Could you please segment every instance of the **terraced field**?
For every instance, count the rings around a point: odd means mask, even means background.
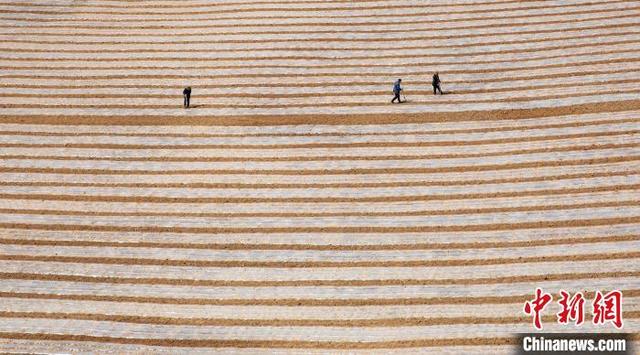
[[[332,353],[342,349],[357,353],[510,353],[515,347],[513,333],[532,331],[531,319],[521,311],[538,286],[557,297],[559,290],[592,292],[616,289],[623,291],[624,329],[587,322],[580,328],[556,324],[556,304],[545,313],[544,331],[625,332],[640,340],[640,3],[630,0],[569,0],[565,1],[409,0],[229,0],[143,1],[111,0],[0,0],[0,352],[225,352]],[[390,105],[392,83],[401,76],[409,103]],[[439,71],[446,95],[431,95],[430,76]],[[184,86],[193,86],[192,109],[183,109],[181,93]]]

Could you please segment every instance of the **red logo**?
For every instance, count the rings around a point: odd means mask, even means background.
[[[593,324],[597,325],[604,324],[607,322],[611,322],[617,329],[621,329],[623,325],[622,318],[622,309],[621,305],[622,301],[622,293],[619,291],[612,291],[604,295],[598,290],[592,305],[594,317],[593,320]]]
[[[583,296],[581,292],[576,293],[573,297],[570,298],[570,294],[563,290],[560,290],[561,299],[558,303],[561,305],[562,309],[557,315],[559,324],[568,324],[570,320],[574,320],[576,326],[581,325],[584,321],[584,305],[585,301]]]
[[[592,321],[594,325],[603,325],[609,322],[619,329],[623,328],[622,311],[622,292],[615,290],[604,295],[599,291],[595,291],[595,297],[592,303]],[[575,326],[579,326],[583,324],[585,320],[584,310],[586,301],[582,293],[578,292],[572,296],[564,290],[560,290],[560,298],[558,302],[561,310],[556,314],[558,324],[568,324],[572,321]],[[525,302],[524,309],[524,313],[532,317],[533,325],[538,330],[542,330],[542,314],[545,309],[553,298],[551,294],[545,292],[540,288],[536,288],[535,296],[533,300]]]
[[[542,289],[538,288],[536,290],[536,296],[534,300],[526,302],[524,308],[524,312],[529,315],[533,315],[533,322],[534,326],[538,329],[542,329],[541,318],[541,313],[548,304],[552,301],[552,296],[547,293],[543,293]]]

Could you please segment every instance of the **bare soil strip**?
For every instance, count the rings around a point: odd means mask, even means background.
[[[570,128],[639,122],[640,124],[640,113],[637,114],[638,118],[593,120],[565,123],[526,125],[480,128],[456,129],[450,129],[444,128],[437,130],[432,130],[389,132],[348,132],[337,130],[333,132],[319,133],[321,132],[305,133],[248,133],[226,134],[222,133],[218,134],[194,133],[148,133],[144,132],[134,133],[129,133],[109,132],[108,135],[114,137],[149,137],[186,138],[217,138],[240,137],[308,137],[341,136],[389,136],[412,135],[423,135],[427,134],[434,135],[445,134],[478,133],[520,131],[535,129]],[[11,136],[15,135],[36,136],[76,137],[99,136],[105,136],[105,132],[53,132],[54,127],[49,127],[47,131],[18,130],[12,131],[0,131],[0,136]]]
[[[36,115],[0,115],[0,123],[45,124],[72,125],[110,125],[151,126],[155,125],[172,126],[187,126],[191,125],[210,126],[244,126],[314,124],[336,125],[357,124],[377,124],[478,121],[522,119],[590,113],[602,113],[627,111],[640,109],[640,100],[628,100],[589,104],[562,106],[551,108],[521,109],[484,111],[446,112],[418,113],[357,115],[268,115],[246,116],[182,117],[156,115],[134,116],[98,116],[84,115],[78,116]]]
[[[401,16],[423,17],[430,18],[432,12],[411,12],[402,14],[388,13],[373,14],[321,15],[316,14],[310,15],[278,15],[272,16],[268,15],[254,16],[217,16],[206,18],[197,18],[200,20],[263,20],[271,22],[275,20],[298,19],[343,19],[347,18],[360,19],[368,19],[401,18]],[[455,22],[466,22],[478,20],[494,20],[528,18],[532,17],[532,14],[522,15],[518,14],[514,15],[506,15],[472,17],[448,18],[442,20],[441,19],[424,21],[428,23]],[[614,12],[625,10],[629,11],[639,9],[640,7],[629,6],[624,8],[605,8],[559,12],[555,12],[545,15],[549,17]],[[26,16],[24,17],[3,17],[3,20],[41,22],[87,21],[91,19],[83,18],[49,18],[33,16]],[[138,21],[139,22],[177,22],[189,20],[189,17],[179,18],[176,14],[162,18],[150,18],[148,16],[142,20],[136,19],[128,19],[110,18],[109,22],[113,23]],[[587,3],[583,6],[580,4],[575,5],[571,4],[565,6],[570,7],[585,7],[601,5],[607,5],[610,3],[626,3],[633,4],[633,1],[627,0],[614,0],[602,2]],[[511,10],[498,10],[492,12],[514,12]],[[538,10],[552,7],[546,5],[541,8],[533,9]],[[24,13],[28,15],[29,11],[24,11],[17,14]],[[451,13],[455,15],[455,12],[447,12],[441,14],[446,14]],[[54,13],[60,16],[60,11]],[[71,15],[75,15],[74,11]],[[278,12],[283,12],[282,9]]]
[[[585,151],[606,149],[629,148],[640,147],[640,143],[624,143],[626,144],[578,145],[567,147],[542,148],[534,149],[526,149],[485,153],[413,155],[391,156],[320,156],[310,157],[306,156],[292,157],[181,157],[119,157],[53,156],[31,155],[0,155],[0,159],[5,159],[18,160],[22,159],[35,160],[62,160],[85,161],[130,161],[201,162],[265,162],[288,161],[323,161],[396,160],[437,159],[469,158],[478,157],[507,156],[539,153]]]
[[[508,337],[502,338],[469,338],[435,339],[404,341],[376,342],[319,342],[285,341],[217,340],[157,339],[122,338],[81,335],[63,335],[39,333],[0,333],[0,338],[13,339],[71,341],[86,341],[106,343],[131,344],[176,347],[209,348],[260,348],[264,349],[283,348],[310,349],[373,349],[448,346],[475,345],[514,345],[518,339]]]
[[[79,187],[107,187],[140,188],[156,187],[161,188],[201,188],[206,189],[221,188],[244,189],[273,188],[370,188],[403,187],[448,186],[458,186],[494,184],[563,180],[567,179],[623,176],[640,174],[640,171],[630,170],[619,172],[588,173],[524,177],[495,179],[475,180],[417,181],[384,182],[374,183],[292,183],[253,184],[239,183],[118,183],[65,182],[38,181],[26,182],[0,182],[0,186],[20,186]]]
[[[477,46],[503,45],[512,44],[522,44],[563,40],[597,38],[621,36],[638,34],[638,31],[627,31],[604,34],[577,35],[546,38],[528,39],[520,40],[507,40],[488,42],[475,42],[472,44],[434,44],[426,48],[465,48]],[[135,44],[140,45],[157,45],[159,41],[137,41],[133,42],[129,41],[70,41],[18,39],[1,39],[0,43],[46,44],[81,45],[89,45],[94,44],[107,45]],[[303,39],[295,38],[269,39],[268,43],[306,42],[397,42],[399,38],[350,38],[335,37],[331,38],[309,38]],[[173,44],[192,44],[215,43],[219,44],[226,43],[254,43],[250,40],[225,40],[214,39],[210,40],[191,40],[187,41],[171,42]],[[403,37],[403,41],[434,40],[433,36],[409,36]]]
[[[300,262],[294,261],[290,262],[278,261],[269,262],[242,260],[182,260],[160,259],[143,259],[100,257],[53,256],[35,255],[0,255],[0,260],[11,261],[28,261],[95,264],[187,266],[198,267],[231,267],[278,268],[325,268],[392,267],[435,267],[460,266],[500,265],[565,261],[610,260],[615,259],[628,260],[640,258],[640,252],[622,252],[618,253],[583,254],[573,255],[561,255],[534,257],[502,258],[494,259],[452,259],[400,261],[310,261]],[[540,223],[526,228],[546,228]],[[562,227],[567,226],[566,222],[557,226]],[[583,226],[576,223],[572,226]],[[615,224],[614,220],[607,224]],[[623,223],[633,223],[627,220]]]
[[[193,29],[204,30],[216,28],[243,28],[247,25],[231,24],[225,24],[223,25],[212,23],[204,25],[146,25],[141,23],[135,26],[128,26],[120,23],[105,27],[104,23],[88,25],[76,24],[72,26],[62,23],[48,22],[43,24],[37,23],[30,23],[29,27],[33,29],[49,29],[53,28],[60,29]],[[333,22],[327,22],[283,23],[276,24],[267,22],[257,23],[252,23],[250,27],[307,27],[311,26],[326,27],[364,27],[379,26],[393,24],[428,24],[433,22],[429,20],[407,20],[400,22],[351,22],[347,23]],[[501,27],[499,28],[522,26],[522,22],[516,22],[506,23],[502,22],[498,24],[469,25],[453,23],[446,27],[458,29],[467,29],[490,28]],[[614,15],[571,19],[571,23],[577,23],[591,21],[604,20],[618,18],[636,18],[637,14],[626,14],[620,10],[612,10],[612,12],[621,12]],[[549,16],[545,16],[543,21],[532,21],[529,16],[527,24],[534,25],[543,25],[566,24],[568,20],[548,20]],[[25,25],[0,25],[0,28],[23,28]]]
[[[324,327],[376,327],[429,326],[451,324],[509,324],[529,322],[524,316],[516,317],[439,317],[428,318],[424,317],[357,320],[359,319],[331,320],[289,319],[271,319],[267,320],[259,319],[249,319],[245,320],[233,319],[174,318],[162,317],[121,316],[83,313],[55,313],[33,312],[0,312],[0,317],[13,318],[60,319],[70,319],[103,321],[142,324],[148,324],[214,326],[277,326]],[[630,319],[640,318],[640,311],[625,312],[625,318]],[[544,316],[542,321],[551,322],[555,320],[554,316]]]
[[[497,31],[489,33],[479,33],[440,35],[432,35],[427,38],[431,39],[442,39],[469,38],[521,34],[536,34],[566,32],[581,31],[603,29],[611,29],[611,25],[600,25],[598,26],[589,26],[561,29],[532,30],[522,31]],[[264,34],[325,34],[329,33],[334,34],[336,30],[319,30],[309,29],[305,31],[232,31],[228,32],[220,31],[211,32],[199,31],[199,35],[203,36],[225,34],[243,35]],[[74,32],[74,37],[120,37],[125,38],[148,37],[150,33],[138,33],[134,32],[126,33],[119,33]],[[407,29],[360,29],[343,31],[351,34],[360,33],[404,33],[408,31]],[[8,28],[19,29],[65,29],[62,27],[30,26],[27,28],[20,26],[0,25],[0,29]],[[65,32],[25,32],[24,34],[41,37],[56,36],[62,36]],[[187,37],[193,37],[193,33],[172,33],[168,35],[172,38]],[[615,25],[615,28],[637,27],[639,23],[623,23]],[[8,32],[4,33],[0,32],[0,36],[9,35],[15,35],[15,32]],[[142,43],[137,41],[130,41],[126,43]]]
[[[333,3],[358,4],[358,1],[348,0],[307,0],[285,1],[281,0],[265,1],[259,1],[225,2],[214,5],[208,3],[194,4],[189,3],[177,5],[157,3],[149,4],[127,1],[116,1],[114,0],[107,3],[93,4],[74,4],[73,7],[86,7],[129,8],[151,8],[155,9],[160,8],[187,8],[216,7],[221,5],[230,6],[252,5],[297,4],[318,4]],[[482,2],[482,1],[466,3],[449,3],[445,5],[440,5],[434,4],[433,7],[462,7],[484,5],[507,4],[515,3],[538,2],[541,0],[499,0],[501,1]],[[68,5],[56,4],[45,4],[31,3],[27,4],[3,3],[0,6],[18,6],[41,7],[68,7]],[[389,0],[366,0],[365,3],[393,2]]]
[[[563,205],[548,205],[502,208],[484,208],[432,211],[384,212],[331,212],[309,213],[284,213],[280,212],[262,213],[249,212],[245,213],[164,213],[142,212],[95,212],[60,210],[36,210],[14,209],[0,209],[0,213],[5,214],[61,215],[70,216],[147,216],[170,217],[209,217],[224,218],[247,217],[331,217],[359,216],[361,217],[382,216],[425,216],[494,213],[532,211],[555,211],[569,209],[596,208],[601,207],[630,207],[640,205],[640,201],[624,201]]]
[[[75,282],[152,285],[168,285],[226,287],[295,287],[318,286],[349,287],[387,286],[436,285],[472,285],[505,284],[524,282],[536,283],[547,281],[572,280],[623,277],[640,277],[640,272],[594,272],[588,273],[550,274],[542,275],[525,275],[468,279],[411,279],[357,280],[303,280],[279,281],[211,280],[152,278],[107,277],[51,274],[31,273],[0,273],[0,280],[29,280]],[[6,312],[0,312],[0,317],[6,316]],[[625,316],[629,317],[629,313],[625,311]]]
[[[5,292],[0,292],[0,298],[39,299],[87,301],[122,302],[167,304],[186,305],[205,305],[238,306],[258,305],[271,306],[311,306],[334,307],[357,306],[414,305],[470,304],[490,304],[523,303],[531,299],[529,294],[512,296],[488,297],[447,297],[425,298],[403,298],[339,299],[285,299],[260,299],[250,300],[242,299],[188,298],[154,297],[119,296],[109,296],[74,294],[65,294]],[[640,290],[632,289],[622,289],[623,294],[632,297],[640,296]],[[585,297],[593,297],[593,292],[584,292]]]
[[[207,10],[183,12],[176,12],[173,14],[186,15],[219,14],[229,13],[261,12],[308,12],[343,11],[356,10],[360,11],[397,9],[397,5],[377,5],[375,6],[341,7],[297,8],[289,6],[285,7],[252,9],[248,8],[238,9],[223,9]],[[593,1],[576,4],[542,5],[528,6],[505,9],[482,9],[433,12],[430,14],[435,16],[440,15],[462,14],[489,13],[519,11],[542,9],[551,9],[573,7],[579,7],[604,4],[623,3],[629,2],[629,0],[610,0],[605,2],[599,1]],[[100,10],[86,11],[73,11],[73,15],[99,14],[100,15],[161,15],[165,13],[147,11],[143,12],[130,10],[124,11],[104,11]],[[64,11],[33,10],[15,9],[17,10],[0,9],[0,13],[17,14],[50,14],[57,15],[64,14]],[[408,4],[401,7],[404,9],[426,9],[433,10],[434,5],[422,5]]]
[[[231,243],[223,244],[201,243],[184,243],[174,242],[170,243],[152,242],[114,242],[79,240],[69,240],[13,239],[4,238],[0,240],[0,244],[11,245],[58,246],[128,248],[132,247],[141,248],[167,248],[221,250],[305,250],[328,251],[370,251],[393,250],[426,250],[443,249],[448,250],[529,247],[556,245],[569,245],[608,242],[619,242],[640,240],[640,235],[616,235],[614,236],[601,236],[570,238],[542,239],[523,241],[483,242],[461,243],[452,242],[448,243],[383,244],[355,245],[320,245],[298,244],[259,244]]]
[[[288,149],[311,148],[360,148],[365,147],[369,148],[376,147],[431,147],[454,146],[469,146],[526,142],[550,141],[572,139],[599,137],[626,136],[640,133],[640,130],[625,130],[621,131],[593,132],[556,135],[533,135],[528,137],[502,138],[497,138],[478,140],[449,140],[405,142],[391,142],[382,140],[378,141],[345,143],[317,143],[271,144],[181,144],[150,144],[146,145],[121,143],[63,143],[59,144],[51,143],[36,144],[32,143],[0,143],[0,147],[9,148],[66,148],[101,149]]]

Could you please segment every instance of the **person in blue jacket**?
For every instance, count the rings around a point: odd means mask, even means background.
[[[395,83],[393,87],[393,91],[394,97],[391,101],[391,103],[394,103],[397,99],[398,103],[402,103],[400,96],[401,91],[403,90],[401,86],[401,79],[398,79]]]

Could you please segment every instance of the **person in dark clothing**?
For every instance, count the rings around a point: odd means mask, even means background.
[[[190,106],[191,87],[187,87],[183,90],[184,102],[184,108],[189,108]]]
[[[443,94],[443,93],[440,86],[441,80],[440,82],[439,74],[436,72],[433,76],[432,83],[434,94],[435,96],[437,93],[438,90],[442,96]]]
[[[400,96],[401,91],[403,90],[401,86],[401,79],[398,79],[395,83],[393,89],[394,98],[391,101],[391,103],[394,103],[397,99],[398,103],[402,103]]]

